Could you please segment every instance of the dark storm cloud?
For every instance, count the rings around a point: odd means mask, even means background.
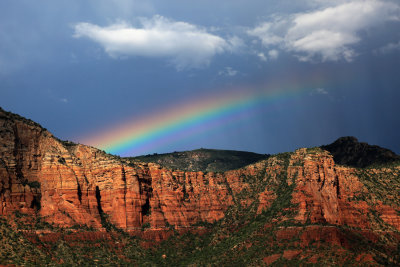
[[[400,96],[400,79],[398,73],[400,65],[399,1],[360,1],[330,0],[272,1],[259,0],[215,1],[154,0],[150,1],[110,0],[64,0],[60,1],[44,0],[35,1],[17,0],[0,2],[0,106],[38,121],[60,138],[78,140],[81,134],[108,128],[125,119],[146,117],[150,113],[187,102],[200,96],[227,93],[238,88],[245,91],[263,90],[273,82],[282,91],[287,80],[307,88],[309,93],[289,101],[267,105],[251,118],[198,136],[191,136],[151,152],[209,147],[248,150],[271,153],[327,143],[342,135],[355,135],[361,140],[382,145],[400,152],[397,134],[400,124],[398,100]]]

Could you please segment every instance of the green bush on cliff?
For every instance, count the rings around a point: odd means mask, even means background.
[[[33,188],[40,189],[41,185],[41,183],[37,181],[32,181],[27,183],[29,187]]]

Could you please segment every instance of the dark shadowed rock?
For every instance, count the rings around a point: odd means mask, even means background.
[[[374,145],[370,145],[364,142],[360,142],[354,137],[349,136],[347,137],[342,137],[338,139],[333,143],[329,145],[321,146],[321,148],[330,152],[333,156],[336,163],[349,166],[362,168],[367,167],[373,165],[385,164],[400,160],[400,156],[397,155],[393,152],[391,150]]]
[[[193,171],[222,172],[230,170],[237,169],[264,159],[269,158],[269,155],[253,153],[254,152],[248,152],[229,150],[205,149],[202,148],[190,151],[168,153],[164,154],[157,154],[135,157],[134,159],[146,162],[153,162],[159,164],[164,167],[172,169],[177,169],[187,171]]]

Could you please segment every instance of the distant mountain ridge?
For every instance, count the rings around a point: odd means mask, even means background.
[[[370,145],[364,142],[359,142],[357,138],[350,136],[345,137],[341,137],[331,144],[323,146],[321,148],[328,151],[333,155],[335,163],[352,167],[363,168],[375,165],[385,164],[400,160],[400,156],[391,151],[391,150],[374,145]]]
[[[266,159],[270,156],[266,154],[259,154],[251,152],[228,150],[206,149],[202,148],[197,150],[160,154],[156,154],[134,157],[130,159],[146,162],[153,162],[170,169],[174,169],[186,171],[222,172],[230,170],[237,169],[264,159]]]
[[[261,160],[266,159],[271,155],[267,154],[261,154],[249,152],[229,150],[207,149],[202,148],[190,151],[175,152],[162,154],[152,154],[141,156],[124,158],[130,160],[138,160],[144,162],[153,162],[167,168],[186,171],[223,172],[230,170],[238,169]],[[396,161],[400,161],[400,156],[388,149],[380,147],[376,145],[370,145],[364,142],[359,142],[357,138],[350,136],[338,138],[336,141],[328,145],[319,146],[320,148],[331,153],[334,159],[335,163],[346,166],[359,168],[363,168],[376,165],[389,164]]]

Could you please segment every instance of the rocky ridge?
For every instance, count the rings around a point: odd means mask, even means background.
[[[267,159],[269,155],[238,151],[228,150],[206,149],[202,148],[197,150],[159,154],[152,154],[130,158],[127,159],[139,161],[156,163],[163,167],[173,170],[176,169],[187,171],[219,172],[224,172],[229,170],[238,169],[262,160]]]
[[[392,235],[387,242],[393,246],[399,242],[395,234],[400,232],[400,202],[398,195],[400,188],[400,166],[362,169],[336,165],[332,154],[320,148],[299,149],[294,152],[275,155],[239,169],[219,173],[213,172],[170,170],[154,163],[141,162],[133,159],[121,159],[92,147],[60,141],[39,125],[14,114],[0,110],[0,215],[10,219],[21,213],[39,218],[50,225],[66,228],[80,228],[87,227],[102,231],[109,230],[110,225],[134,233],[144,230],[151,231],[189,229],[199,229],[210,224],[218,224],[221,229],[231,229],[215,233],[215,240],[224,240],[228,232],[249,231],[244,225],[276,233],[275,238],[289,239],[300,234],[306,243],[326,235],[332,236],[326,240],[343,246],[347,245],[340,226],[355,229],[363,235],[375,238],[377,231]],[[287,251],[278,257],[299,257],[297,251]],[[262,224],[250,222],[253,218],[264,218]],[[300,228],[287,231],[286,225]],[[157,239],[164,239],[167,235],[161,234]]]
[[[16,211],[31,214],[38,214],[51,223],[65,227],[76,225],[86,225],[90,227],[101,228],[105,217],[118,227],[126,230],[140,228],[145,224],[153,228],[161,228],[171,225],[178,227],[188,227],[198,222],[213,222],[222,218],[227,208],[233,204],[238,195],[253,185],[246,177],[257,176],[264,182],[265,190],[261,190],[258,195],[259,211],[265,208],[277,196],[273,189],[280,182],[277,177],[283,168],[287,174],[287,185],[295,184],[292,202],[300,204],[296,219],[302,222],[324,222],[335,224],[369,227],[367,218],[362,214],[371,208],[367,202],[352,203],[351,199],[367,193],[368,189],[359,178],[357,169],[336,166],[331,154],[321,149],[300,149],[288,155],[287,165],[275,157],[252,164],[240,169],[222,173],[171,171],[156,164],[120,159],[95,148],[79,144],[66,144],[36,124],[28,124],[25,120],[0,110],[0,153],[1,157],[0,178],[1,215],[9,215]],[[378,209],[384,218],[392,217],[400,207]],[[391,222],[395,228],[400,229],[399,218],[386,219]],[[388,176],[399,177],[398,166]],[[371,170],[372,173],[385,173],[387,170]],[[250,203],[255,199],[245,199]]]
[[[331,144],[323,146],[321,148],[328,151],[333,155],[334,159],[337,164],[345,165],[358,168],[363,168],[368,167],[374,165],[379,165],[391,163],[396,161],[400,161],[400,156],[389,150],[375,145],[370,145],[364,142],[359,142],[356,137],[348,136],[346,137],[341,137]]]

